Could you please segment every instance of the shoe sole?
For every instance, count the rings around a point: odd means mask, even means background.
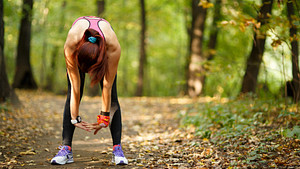
[[[126,165],[128,164],[123,161],[121,161],[117,164],[115,165]]]
[[[67,163],[59,163],[55,161],[57,160],[55,160],[51,161],[51,164],[54,165],[63,165]]]
[[[56,160],[54,160],[50,162],[52,163],[50,164],[55,165],[62,165],[72,163],[75,161],[71,160],[73,161],[68,161],[61,163],[56,162]]]
[[[128,165],[128,162],[126,163],[122,160],[118,163],[117,164],[113,158],[111,162],[115,164],[116,165]]]

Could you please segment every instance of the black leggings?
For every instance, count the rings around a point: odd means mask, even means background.
[[[116,82],[117,76],[116,76],[112,87],[111,100],[111,109],[110,113],[114,113],[110,125],[110,129],[112,137],[113,143],[113,145],[117,145],[121,143],[122,126],[121,117],[121,112],[117,94]],[[71,92],[71,86],[68,74],[67,76],[68,82],[68,88],[67,99],[65,105],[63,119],[63,130],[62,134],[63,140],[63,145],[73,146],[72,145],[72,140],[75,128],[75,127],[71,122],[70,104]],[[83,92],[85,77],[85,73],[79,72],[80,74],[81,85],[80,86],[80,100],[81,100]],[[103,88],[103,80],[101,80],[100,84],[101,86],[101,91]],[[95,117],[96,119],[96,114]]]

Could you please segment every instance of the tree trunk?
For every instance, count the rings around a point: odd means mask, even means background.
[[[57,56],[59,52],[59,46],[55,45],[51,54],[51,58],[49,72],[48,70],[46,81],[47,81],[45,87],[45,89],[49,91],[53,91],[54,89],[54,83],[55,79],[56,67]]]
[[[266,29],[264,32],[262,29],[258,29],[255,33],[254,36],[253,44],[251,53],[247,61],[247,65],[245,73],[242,84],[241,93],[246,93],[250,92],[255,93],[256,86],[257,84],[257,80],[262,59],[265,47],[266,33]],[[258,14],[257,21],[261,23],[261,27],[262,27],[267,23],[269,18],[267,14],[271,14],[273,0],[263,0],[263,4]]]
[[[292,86],[294,103],[295,101],[297,104],[300,99],[300,82],[299,63],[299,51],[297,37],[296,39],[297,33],[297,27],[294,23],[292,16],[295,15],[294,9],[294,5],[293,2],[295,1],[287,1],[287,7],[288,17],[290,24],[290,33],[291,45],[292,63],[292,76],[293,74]]]
[[[216,52],[217,39],[219,31],[217,24],[218,21],[221,20],[221,0],[217,0],[215,1],[214,10],[214,14],[212,24],[210,27],[210,33],[208,47],[208,55],[207,59],[208,61],[213,60],[214,57]],[[203,87],[205,86],[206,76],[206,75],[204,76]]]
[[[6,101],[10,99],[14,106],[15,105],[20,105],[20,102],[17,96],[14,92],[14,90],[10,87],[7,76],[5,63],[4,50],[4,30],[3,11],[3,0],[0,0],[0,80],[0,103]]]
[[[34,79],[31,66],[30,63],[30,52],[31,30],[32,12],[33,4],[33,0],[23,0],[22,15],[20,30],[19,36],[18,43],[17,55],[16,68],[13,85],[14,88],[37,89],[37,85]]]
[[[187,33],[189,40],[187,41],[190,41],[187,46],[187,52],[185,60],[184,69],[184,75],[186,82],[184,86],[183,87],[183,91],[184,95],[188,95],[188,83],[187,83],[189,79],[189,70],[190,56],[192,52],[191,51],[191,44],[192,32],[191,23],[189,21],[189,17],[191,12],[188,10],[189,6],[185,6],[187,7],[184,7],[184,20]]]
[[[41,56],[42,60],[40,67],[40,86],[42,86],[42,89],[45,85],[45,81],[46,65],[46,58],[48,42],[47,35],[47,20],[48,12],[43,12],[43,14],[41,20],[42,24],[41,24],[43,36],[43,41],[42,52]],[[49,1],[47,0],[42,1],[44,2],[43,6],[43,10],[47,9],[47,8]]]
[[[198,96],[201,94],[203,87],[204,77],[205,71],[202,65],[202,63],[205,59],[202,52],[203,36],[205,24],[207,10],[204,8],[198,5],[199,4],[199,0],[192,0],[192,27],[190,37],[190,49],[191,53],[189,57],[188,76],[188,82],[187,80],[188,88],[188,92],[189,96],[194,97]]]
[[[219,31],[219,29],[217,25],[217,22],[220,21],[221,17],[221,0],[216,0],[214,10],[213,22],[212,22],[210,35],[209,39],[208,50],[209,51],[208,60],[212,60],[215,54],[216,45],[217,43],[217,39]]]
[[[97,0],[97,16],[99,17],[103,17],[103,14],[105,10],[105,0]]]
[[[50,63],[50,71],[48,71],[47,78],[47,82],[45,88],[46,90],[53,91],[54,89],[53,85],[54,85],[56,70],[56,66],[57,58],[59,51],[59,45],[55,44],[54,48],[52,52],[52,55]],[[65,17],[64,13],[67,1],[65,0],[62,3],[61,9],[61,13],[60,17],[59,26],[58,28],[59,32],[63,32],[64,28]]]
[[[0,80],[1,78],[0,85],[0,103],[6,101],[10,96],[10,88],[7,76],[5,64],[4,51],[4,29],[3,12],[3,0],[0,0]]]
[[[144,83],[143,85],[144,79],[144,74],[145,66],[147,61],[146,54],[146,41],[145,43],[146,37],[146,17],[145,4],[144,0],[140,0],[141,10],[141,28],[140,45],[140,53],[139,66],[138,81],[136,93],[136,96],[142,96],[143,94],[143,89]]]

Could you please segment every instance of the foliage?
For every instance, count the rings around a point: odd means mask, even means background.
[[[147,51],[148,61],[146,71],[145,95],[152,96],[175,96],[180,94],[184,88],[185,83],[185,70],[188,45],[188,30],[191,20],[191,0],[168,1],[153,0],[146,3],[147,35]],[[241,80],[244,73],[246,59],[250,52],[253,33],[260,25],[256,20],[257,12],[261,4],[259,0],[246,0],[244,1],[222,1],[221,13],[222,17],[218,25],[219,32],[217,46],[214,52],[215,56],[213,60],[202,63],[207,70],[204,95],[230,97],[239,94]],[[42,88],[47,72],[56,71],[55,92],[60,93],[66,91],[65,63],[63,53],[63,45],[68,31],[74,20],[80,16],[96,14],[96,1],[47,0],[43,1],[35,0],[33,14],[32,27],[31,62],[36,80]],[[134,96],[137,80],[137,75],[139,51],[140,20],[139,15],[139,1],[106,1],[104,17],[110,22],[116,33],[121,44],[122,52],[118,74],[119,94],[123,96]],[[289,26],[286,14],[285,0],[281,3],[276,2],[270,22],[266,27],[268,33],[265,56],[258,82],[269,89],[258,87],[258,94],[277,95],[282,93],[281,88],[285,81],[291,79],[290,52],[288,30]],[[5,40],[5,53],[8,76],[11,83],[14,74],[16,50],[21,14],[22,0],[9,0],[4,2]],[[207,48],[213,15],[214,1],[203,1],[198,4],[208,8],[207,22],[204,34],[204,45],[203,52],[206,56],[209,52]],[[54,49],[59,45],[59,55],[56,61],[57,69],[51,70],[50,63]],[[63,31],[59,31],[61,15],[65,18]],[[299,26],[299,18],[298,14],[294,17],[295,25]],[[61,13],[61,6],[66,1],[66,10]]]
[[[205,92],[206,95],[215,96],[236,96],[240,91],[241,79],[244,74],[245,64],[251,48],[254,32],[261,34],[258,30],[259,30],[261,24],[256,19],[258,10],[260,6],[260,1],[235,1],[231,2],[227,1],[223,3],[222,13],[223,17],[221,21],[218,25],[220,31],[218,39],[218,43],[214,60],[204,63],[208,68]],[[263,29],[268,30],[266,36],[267,37],[264,56],[258,81],[259,85],[257,91],[258,94],[267,95],[276,95],[284,93],[282,90],[282,86],[284,86],[285,82],[292,78],[291,67],[290,42],[289,31],[290,25],[287,18],[286,1],[278,2],[273,5],[272,14],[268,24]],[[295,15],[293,19],[296,26],[299,21],[299,15]],[[294,38],[299,39],[299,34]]]
[[[241,167],[250,166],[254,168],[261,167],[274,167],[296,165],[295,161],[289,159],[288,156],[292,158],[299,156],[299,152],[295,154],[292,152],[297,152],[300,133],[300,116],[298,112],[299,105],[292,105],[290,100],[289,102],[279,98],[271,98],[263,99],[250,96],[248,97],[229,100],[222,100],[218,102],[214,101],[194,104],[187,106],[187,110],[180,113],[181,123],[186,128],[194,128],[195,134],[204,141],[209,141],[213,147],[217,147],[215,151],[219,151],[226,154],[226,157],[231,159],[229,165],[232,167]]]
[[[146,4],[147,16],[147,47],[148,45],[147,53],[149,60],[147,70],[147,81],[151,81],[151,83],[147,83],[145,95],[176,95],[183,88],[177,83],[184,79],[183,71],[186,51],[186,41],[185,29],[183,24],[183,15],[181,12],[181,7],[184,1],[180,1],[170,3],[166,1],[150,1]],[[42,85],[42,77],[45,77],[45,73],[51,71],[50,65],[53,51],[55,46],[59,45],[59,55],[56,61],[57,66],[55,83],[55,91],[60,93],[66,90],[65,63],[63,53],[63,45],[68,31],[74,20],[81,16],[92,15],[96,15],[96,1],[74,1],[66,0],[66,9],[64,13],[60,13],[63,0],[55,1],[35,1],[34,6],[32,26],[31,63],[33,68],[34,74],[37,78],[38,84]],[[138,1],[134,2],[120,1],[107,1],[104,15],[106,20],[110,22],[119,39],[122,49],[122,54],[119,66],[118,76],[119,90],[120,95],[130,96],[134,94],[137,81],[137,75],[139,51],[139,33],[140,29],[139,20],[139,5]],[[20,7],[22,4],[22,0],[14,1],[10,0],[4,3],[5,13],[5,51],[7,62],[8,75],[11,82],[14,72],[14,63],[16,44],[18,37],[18,33],[19,21],[21,17]],[[61,14],[65,16],[64,31],[58,32]],[[43,50],[46,50],[46,55],[43,57]],[[160,85],[163,80],[165,85]],[[160,31],[156,31],[159,26]],[[177,71],[168,71],[173,69]]]
[[[276,131],[284,136],[294,137],[299,137],[299,133],[300,117],[299,113],[296,113],[298,108],[297,105],[286,105],[285,100],[281,99],[262,99],[245,97],[247,98],[229,100],[223,103],[210,103],[190,105],[188,111],[182,117],[182,125],[189,125],[191,124],[196,126],[198,135],[204,138],[211,138],[226,135],[226,137],[230,137],[238,135],[243,135],[255,129],[260,128],[271,127],[276,128]],[[284,128],[285,134],[281,133]]]

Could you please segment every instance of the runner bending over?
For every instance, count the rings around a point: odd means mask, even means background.
[[[72,151],[72,140],[75,128],[76,127],[80,128],[89,132],[93,130],[95,135],[102,128],[110,127],[113,143],[113,162],[118,165],[121,164],[129,164],[123,153],[121,146],[121,137],[122,127],[120,106],[118,100],[116,85],[116,74],[121,52],[121,48],[115,33],[110,25],[106,20],[92,16],[87,17],[81,17],[76,20],[69,31],[64,47],[65,58],[67,70],[68,88],[67,99],[65,105],[63,119],[63,129],[62,133],[63,141],[63,145],[57,155],[51,160],[51,164],[64,164],[74,162]],[[91,124],[81,120],[79,113],[79,105],[83,92],[85,76],[85,72],[89,74],[91,78],[91,85],[100,83],[102,91],[102,108],[99,116],[95,116],[98,122]]]

